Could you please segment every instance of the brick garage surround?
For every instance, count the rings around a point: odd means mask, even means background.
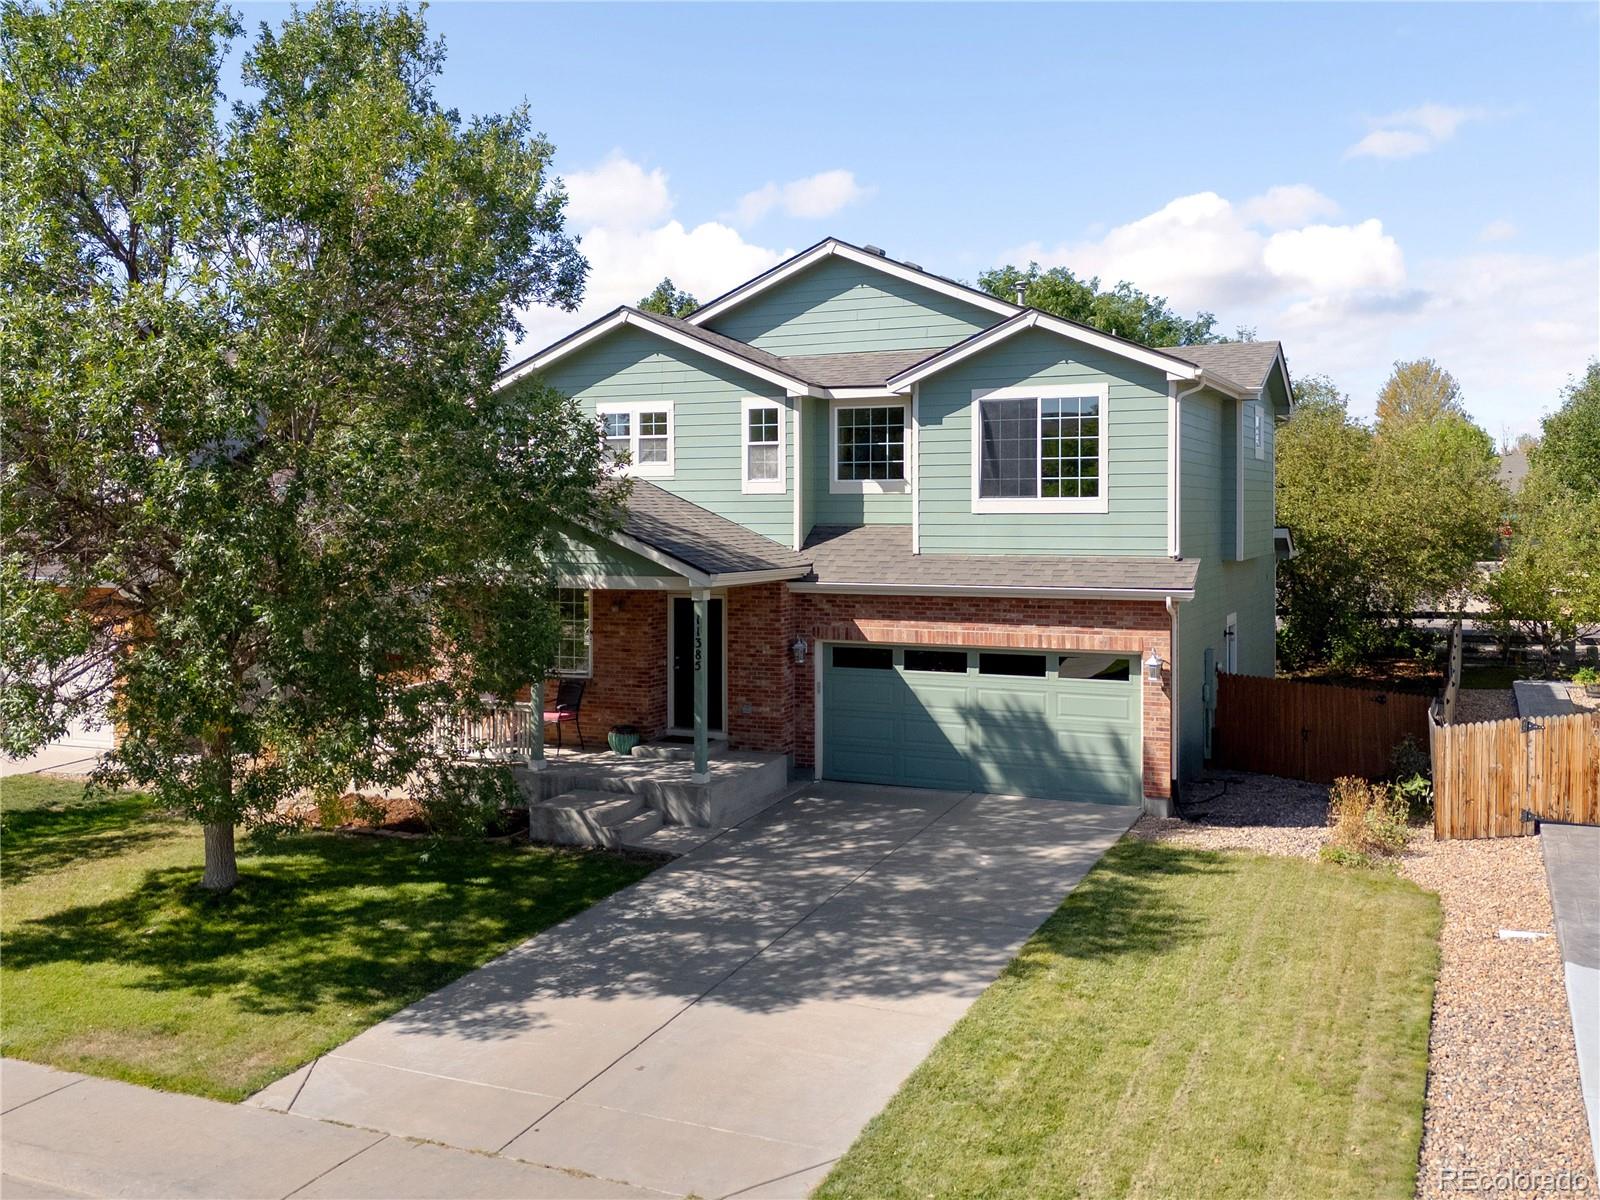
[[[908,596],[794,594],[794,629],[812,646],[805,665],[795,671],[795,760],[801,767],[814,765],[816,644],[822,642],[847,641],[1039,650],[1114,651],[1131,653],[1137,662],[1152,648],[1170,664],[1170,621],[1162,602],[1101,600],[1057,600]],[[1171,793],[1170,665],[1159,684],[1142,682],[1143,732],[1143,792],[1146,797],[1167,798]]]
[[[790,753],[795,749],[797,668],[789,647],[794,639],[794,608],[797,597],[783,582],[730,589],[726,598],[728,680],[727,727],[730,748]]]

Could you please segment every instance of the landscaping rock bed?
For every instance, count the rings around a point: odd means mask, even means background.
[[[1538,838],[1518,838],[1436,842],[1425,826],[1416,830],[1397,868],[1403,876],[1440,896],[1443,913],[1440,971],[1435,994],[1418,1196],[1428,1198],[1508,1192],[1504,1181],[1570,1172],[1564,1191],[1594,1191],[1596,1184],[1563,975]],[[1217,773],[1191,787],[1184,803],[1189,820],[1142,818],[1130,832],[1135,837],[1203,849],[1234,850],[1315,858],[1327,837],[1327,787],[1244,773]],[[1502,928],[1548,934],[1537,939],[1500,939]],[[1522,1182],[1511,1191],[1540,1193]]]
[[[1518,712],[1513,691],[1508,688],[1490,689],[1461,689],[1458,694],[1454,724],[1462,724],[1500,720],[1518,717]]]
[[[1539,841],[1534,837],[1436,842],[1426,830],[1414,840],[1401,864],[1401,874],[1440,896],[1444,912],[1440,965],[1430,1041],[1429,1077],[1418,1196],[1432,1198],[1495,1190],[1483,1178],[1503,1178],[1507,1172],[1582,1173],[1588,1185],[1569,1183],[1563,1191],[1594,1190],[1596,1180],[1580,1086],[1572,1029]],[[1548,934],[1538,939],[1500,939],[1502,928]],[[1476,1189],[1459,1173],[1468,1169],[1481,1173]],[[1515,1191],[1557,1191],[1554,1185],[1546,1189],[1519,1187]]]

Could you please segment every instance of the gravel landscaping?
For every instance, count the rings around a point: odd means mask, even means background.
[[[1435,842],[1430,829],[1419,829],[1397,867],[1403,876],[1440,896],[1443,909],[1440,971],[1435,994],[1418,1196],[1432,1198],[1493,1191],[1497,1180],[1523,1183],[1513,1191],[1537,1192],[1519,1172],[1570,1173],[1565,1190],[1594,1190],[1596,1178],[1583,1106],[1571,1022],[1538,838]],[[1326,787],[1257,775],[1218,772],[1191,789],[1186,820],[1143,818],[1130,831],[1137,838],[1192,847],[1314,858],[1326,837]],[[1539,939],[1500,939],[1501,928],[1547,934]]]
[[[1513,718],[1518,715],[1514,692],[1508,688],[1482,689],[1463,689],[1458,694],[1454,724],[1461,724],[1492,721]]]

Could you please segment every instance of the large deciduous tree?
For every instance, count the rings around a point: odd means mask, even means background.
[[[1331,661],[1347,665],[1383,648],[1398,620],[1422,606],[1448,606],[1462,600],[1476,576],[1476,565],[1491,549],[1505,494],[1495,479],[1496,461],[1488,435],[1464,418],[1448,412],[1374,432],[1348,415],[1347,398],[1326,378],[1312,377],[1296,385],[1296,409],[1276,439],[1278,519],[1292,529],[1298,553],[1279,570],[1279,600],[1285,615],[1280,649],[1287,664],[1301,666]]]
[[[1510,547],[1504,561],[1489,576],[1484,589],[1493,619],[1504,629],[1514,630],[1543,648],[1548,666],[1554,666],[1579,638],[1600,634],[1600,362],[1591,361],[1583,378],[1567,387],[1561,407],[1544,419],[1541,439],[1531,454],[1529,474],[1513,500]]]
[[[1377,400],[1376,413],[1379,432],[1384,433],[1418,423],[1425,424],[1447,415],[1465,418],[1466,414],[1461,402],[1459,386],[1453,375],[1429,357],[1405,362],[1396,362],[1390,376],[1381,389]]]
[[[6,750],[26,753],[97,707],[124,731],[103,778],[137,784],[206,825],[205,887],[224,890],[235,882],[234,826],[272,821],[286,797],[412,781],[434,805],[470,804],[506,782],[465,767],[446,729],[487,695],[510,695],[553,659],[558,629],[544,560],[562,522],[605,523],[614,513],[596,429],[570,402],[536,385],[496,392],[492,386],[518,306],[578,303],[587,266],[563,228],[564,195],[526,109],[468,121],[433,98],[444,55],[417,13],[328,1],[260,31],[242,64],[245,94],[225,113],[217,73],[239,23],[213,2],[5,4],[0,89],[0,385],[3,389],[4,631],[0,677]]]
[[[1204,311],[1189,320],[1174,312],[1165,298],[1148,295],[1125,281],[1103,291],[1099,277],[1081,279],[1065,267],[1042,269],[1034,262],[1024,270],[1010,264],[979,275],[978,286],[1003,300],[1014,301],[1020,288],[1024,304],[1152,347],[1209,343],[1223,340],[1214,330],[1215,316]]]
[[[642,311],[680,318],[688,317],[700,306],[695,297],[685,290],[677,288],[669,277],[665,278],[646,296],[639,301],[637,307]]]

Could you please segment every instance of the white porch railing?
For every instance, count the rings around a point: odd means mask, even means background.
[[[536,712],[532,702],[491,703],[482,713],[445,717],[436,725],[438,742],[458,746],[468,758],[487,761],[528,763],[533,760],[542,728],[534,723],[544,714]]]

